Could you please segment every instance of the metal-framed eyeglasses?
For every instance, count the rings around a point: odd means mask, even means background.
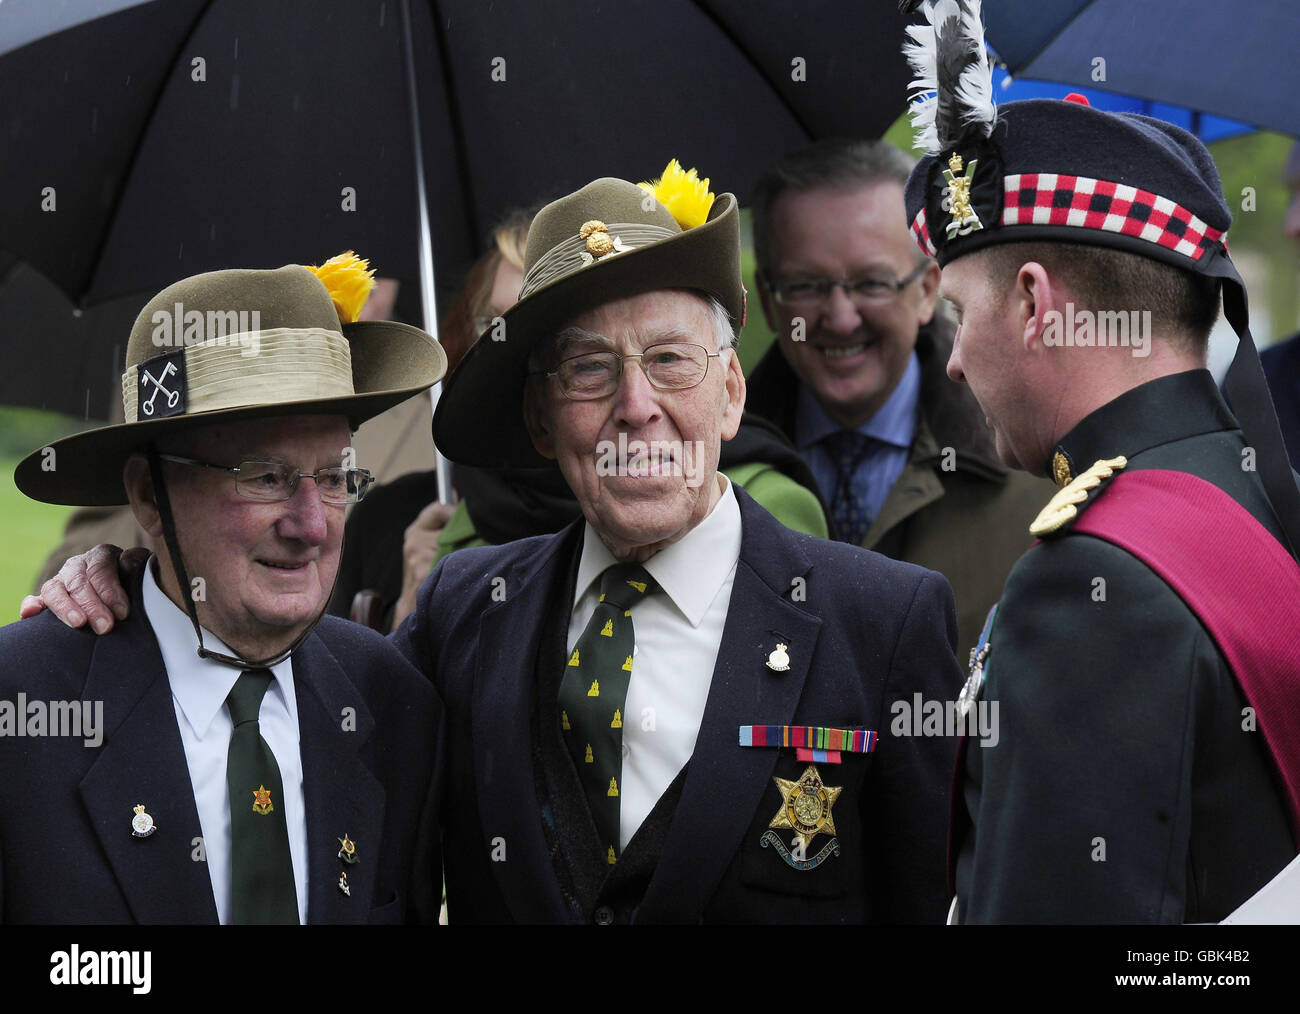
[[[832,290],[837,287],[842,288],[848,298],[859,304],[883,305],[894,301],[905,288],[921,276],[930,262],[922,260],[905,278],[895,280],[872,276],[855,279],[846,278],[836,279],[812,277],[780,280],[773,283],[772,292],[776,301],[785,307],[810,309],[823,307],[829,299]]]
[[[687,343],[664,343],[649,346],[640,353],[623,355],[610,349],[584,353],[562,360],[552,371],[536,371],[532,376],[556,377],[564,396],[571,400],[597,400],[613,394],[618,389],[626,360],[640,360],[640,366],[650,384],[660,391],[678,391],[695,387],[704,380],[711,359],[720,357],[721,353],[710,353],[705,347]]]
[[[362,499],[375,480],[368,469],[333,466],[320,469],[314,473],[301,472],[294,466],[281,462],[253,460],[244,461],[236,466],[223,466],[169,454],[159,454],[160,459],[169,462],[227,472],[233,475],[236,490],[241,496],[254,500],[271,502],[286,501],[293,497],[302,478],[312,478],[315,482],[321,498],[326,504],[343,505],[354,503]]]

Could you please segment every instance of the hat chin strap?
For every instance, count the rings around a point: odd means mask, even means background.
[[[1284,543],[1294,559],[1300,547],[1300,491],[1290,465],[1260,359],[1248,325],[1248,308],[1245,287],[1233,263],[1222,248],[1216,248],[1203,268],[1203,273],[1223,279],[1223,313],[1239,338],[1239,343],[1224,380],[1223,388],[1249,445],[1255,447],[1258,472],[1282,531]]]
[[[210,659],[242,670],[250,668],[270,668],[289,658],[319,623],[327,610],[331,595],[326,597],[325,605],[312,621],[288,647],[278,654],[259,660],[247,659],[237,654],[233,657],[204,647],[202,629],[199,622],[190,584],[180,551],[168,494],[162,473],[161,462],[156,446],[150,444],[148,450],[149,465],[165,541],[188,615],[192,623],[198,641],[197,654],[200,659]],[[336,571],[335,582],[339,579]]]

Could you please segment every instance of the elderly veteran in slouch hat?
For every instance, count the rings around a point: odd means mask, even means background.
[[[556,535],[458,552],[442,561],[421,589],[417,610],[394,635],[401,650],[433,679],[449,708],[445,855],[449,918],[454,922],[812,922],[937,920],[943,916],[943,835],[953,740],[892,738],[883,727],[894,699],[948,698],[959,684],[952,593],[940,575],[786,529],[716,469],[721,443],[737,433],[746,387],[733,345],[745,314],[736,201],[672,163],[656,185],[601,178],[541,210],[529,231],[522,299],[505,314],[501,340],[479,340],[449,381],[435,416],[434,438],[451,459],[485,467],[557,461],[585,516]]]
[[[914,106],[919,137],[928,151],[908,181],[906,210],[919,245],[942,265],[941,290],[961,320],[948,367],[952,379],[969,383],[992,425],[1004,462],[1055,479],[1061,488],[1029,530],[1042,540],[1016,563],[973,658],[963,705],[1000,713],[1001,741],[987,749],[967,748],[953,831],[957,914],[963,922],[1206,922],[1222,920],[1295,856],[1300,817],[1300,571],[1286,545],[1296,546],[1297,498],[1246,321],[1244,291],[1223,242],[1231,218],[1213,160],[1195,137],[1158,119],[1093,110],[1079,97],[995,105],[977,3],[947,0],[909,31],[922,98]],[[1221,288],[1225,313],[1242,340],[1226,382],[1231,412],[1206,369],[1206,339],[1218,313]]]
[[[0,629],[0,698],[67,703],[98,727],[75,737],[50,725],[39,739],[0,738],[0,809],[4,811],[3,919],[12,922],[109,923],[352,923],[436,920],[438,856],[434,808],[441,705],[428,683],[379,636],[322,614],[336,576],[346,504],[363,494],[370,477],[350,460],[350,430],[440,378],[446,365],[442,349],[427,334],[398,323],[353,321],[372,283],[364,262],[346,254],[317,269],[231,270],[198,275],[171,285],[146,305],[130,334],[123,384],[126,423],[67,437],[20,462],[15,481],[27,495],[44,502],[81,505],[130,503],[156,554],[130,586],[131,614],[103,641],[46,616]],[[254,330],[201,336],[202,324],[246,312]],[[160,321],[174,312],[175,347],[159,346]]]

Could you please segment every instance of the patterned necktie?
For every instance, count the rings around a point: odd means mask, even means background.
[[[273,753],[260,733],[259,718],[261,702],[273,678],[269,669],[243,671],[225,700],[234,726],[229,747],[227,772],[232,838],[232,904],[229,920],[230,924],[299,924],[296,890],[285,819],[281,775]]]
[[[859,490],[859,484],[854,481],[860,466],[871,446],[873,438],[852,430],[840,430],[825,438],[824,443],[836,463],[837,471],[836,488],[830,505],[832,517],[838,539],[854,545],[862,544],[873,520],[867,510],[865,498]]]
[[[659,586],[641,565],[620,563],[607,568],[600,577],[600,600],[567,662],[559,693],[560,717],[564,739],[572,756],[609,864],[615,862],[620,850],[620,820],[619,787],[622,781],[622,745],[623,711],[632,672],[635,641],[631,608]]]

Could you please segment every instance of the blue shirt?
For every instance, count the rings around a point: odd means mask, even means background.
[[[877,413],[858,427],[856,431],[873,439],[871,446],[853,478],[855,493],[862,497],[872,518],[877,517],[890,491],[906,465],[915,432],[919,403],[920,367],[917,355],[913,352],[899,384]],[[806,385],[800,383],[795,424],[796,448],[809,465],[829,506],[837,486],[838,467],[824,440],[842,427],[829,417]]]

